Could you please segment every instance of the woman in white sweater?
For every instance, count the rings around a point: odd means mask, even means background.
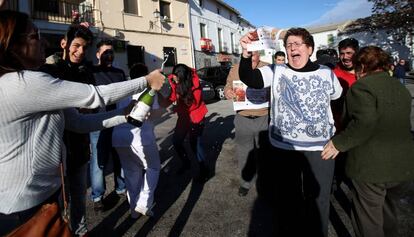
[[[26,14],[12,11],[0,11],[0,102],[0,172],[3,176],[0,180],[0,235],[3,235],[27,221],[38,209],[42,205],[58,192],[61,187],[59,165],[66,155],[62,138],[64,128],[79,132],[88,132],[114,126],[126,122],[124,109],[117,110],[102,114],[93,114],[83,115],[78,113],[74,107],[88,108],[95,108],[113,103],[123,98],[141,91],[148,86],[158,90],[164,81],[164,76],[157,70],[144,77],[134,80],[103,86],[94,86],[56,79],[47,74],[34,71],[45,62],[44,50],[41,41],[39,31]]]

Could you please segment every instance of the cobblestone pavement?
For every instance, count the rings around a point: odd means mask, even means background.
[[[271,236],[271,213],[267,207],[258,200],[256,192],[253,187],[246,197],[238,197],[237,192],[238,184],[237,163],[234,157],[234,129],[233,122],[234,114],[231,103],[227,101],[219,101],[208,104],[209,111],[204,136],[205,147],[215,173],[213,177],[204,185],[193,181],[192,177],[196,175],[198,169],[194,161],[192,171],[180,176],[175,174],[179,161],[173,158],[174,152],[170,141],[176,117],[167,111],[159,121],[156,127],[157,141],[159,145],[162,162],[162,170],[156,194],[155,216],[153,218],[141,217],[136,220],[130,220],[129,215],[128,205],[124,196],[120,198],[112,192],[106,196],[106,202],[112,205],[104,212],[94,212],[91,200],[87,201],[87,208],[90,236],[151,236],[155,237],[174,236],[186,236],[190,237],[203,236]],[[349,191],[345,185],[341,185],[339,189],[332,194],[331,221],[329,229],[329,237],[339,236],[343,237],[354,236],[349,217]],[[399,219],[402,227],[401,236],[414,236],[414,184],[400,200],[401,212]],[[107,175],[107,186],[109,191],[113,191],[113,178],[111,173]],[[406,86],[411,90],[414,98],[414,83]],[[411,120],[414,122],[414,113]]]

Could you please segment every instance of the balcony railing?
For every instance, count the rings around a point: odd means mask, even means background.
[[[32,19],[44,20],[52,22],[72,23],[76,20],[83,22],[87,22],[92,25],[94,24],[93,9],[91,5],[83,3],[72,3],[64,1],[56,0],[50,0],[46,1],[42,0],[31,0],[32,4]]]

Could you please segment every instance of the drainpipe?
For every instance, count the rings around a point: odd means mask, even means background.
[[[190,43],[190,48],[192,56],[191,58],[193,67],[194,68],[196,67],[195,60],[195,43],[193,39],[192,23],[191,18],[191,12],[190,1],[187,1],[188,7],[188,19],[189,25]]]

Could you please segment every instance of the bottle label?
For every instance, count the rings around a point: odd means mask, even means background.
[[[131,112],[129,116],[133,118],[142,122],[146,119],[145,118],[150,110],[151,108],[150,106],[140,101],[139,101],[136,106],[135,105]]]

